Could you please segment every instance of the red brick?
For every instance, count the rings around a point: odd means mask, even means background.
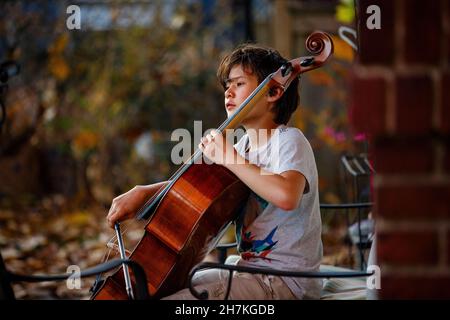
[[[450,65],[450,31],[447,27],[447,60]],[[444,15],[444,20],[446,20],[448,24],[450,20],[450,3],[449,5],[448,1],[442,1],[444,2],[444,6],[447,7],[447,13],[448,14]]]
[[[404,2],[405,18],[405,28],[406,34],[403,40],[404,53],[406,62],[410,64],[423,63],[436,65],[440,63],[440,57],[443,34],[443,29],[441,17],[444,13],[441,9],[441,0],[429,0],[425,3],[421,0],[408,0]]]
[[[373,145],[373,154],[375,161],[375,168],[378,173],[430,173],[433,169],[433,149],[431,144],[429,138],[423,137],[422,138],[398,139],[378,139]]]
[[[446,262],[447,266],[450,267],[450,230],[447,230],[447,245]]]
[[[447,140],[444,144],[444,149],[445,147],[444,154],[444,160],[443,158],[444,164],[443,163],[444,170],[448,173],[450,173],[450,140]]]
[[[450,31],[447,35],[447,48],[450,48]],[[448,64],[450,64],[450,49],[447,49],[447,56]]]
[[[385,119],[386,109],[386,81],[382,78],[377,77],[371,78],[358,78],[355,74],[352,78],[352,91],[350,105],[350,121],[357,132],[364,132],[370,134],[383,134],[386,130],[386,123]]]
[[[379,292],[379,298],[384,299],[450,299],[450,277],[446,276],[418,277],[406,276],[383,276],[383,270],[381,270],[381,289]]]
[[[437,232],[429,231],[405,232],[397,231],[394,233],[380,232],[377,236],[377,260],[380,265],[385,264],[398,266],[433,265],[437,264],[439,257],[439,249]]]
[[[428,76],[398,76],[396,80],[396,133],[402,134],[413,135],[427,133],[431,132],[432,126],[432,114],[434,102],[432,79]]]
[[[416,220],[418,219],[431,221],[438,218],[446,218],[450,217],[450,186],[419,186],[410,185],[406,186],[380,186],[375,189],[375,196],[376,202],[375,211],[376,215],[392,220],[404,219],[405,220]]]
[[[447,72],[442,75],[441,90],[441,97],[440,116],[441,130],[443,133],[450,134],[450,72]]]
[[[391,65],[393,63],[394,55],[394,1],[390,0],[361,0],[357,2],[358,28],[359,45],[358,58],[360,63],[368,65],[373,64]],[[367,19],[372,15],[365,12],[370,5],[377,5],[380,7],[381,15],[381,29],[367,29]]]

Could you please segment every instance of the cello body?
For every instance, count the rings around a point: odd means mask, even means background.
[[[174,184],[159,204],[150,221],[146,224],[143,236],[129,257],[144,267],[147,278],[147,285],[151,298],[160,298],[176,292],[181,289],[186,287],[189,271],[205,257],[215,246],[226,228],[248,198],[249,190],[236,176],[224,167],[214,164],[201,163],[192,165]],[[91,299],[98,300],[115,300],[128,299],[124,284],[124,277],[121,268],[107,278],[102,285],[93,295]]]

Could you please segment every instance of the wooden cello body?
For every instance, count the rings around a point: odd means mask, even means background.
[[[233,219],[244,204],[250,191],[236,176],[223,166],[197,161],[202,154],[198,149],[190,162],[182,166],[172,178],[166,187],[144,205],[143,214],[138,216],[142,219],[148,219],[143,236],[128,258],[140,264],[144,268],[147,278],[147,288],[152,298],[161,298],[186,287],[189,272],[195,265],[202,261],[208,252],[214,248],[226,227]],[[263,81],[259,85],[241,105],[235,113],[231,116],[217,129],[221,132],[237,127],[264,94],[276,85],[286,91],[291,82],[302,73],[318,68],[324,64],[333,51],[332,39],[324,32],[313,32],[306,41],[306,47],[314,56],[296,58],[287,62]],[[99,300],[129,299],[125,284],[124,270],[119,269],[105,280],[93,294],[92,299]]]
[[[236,176],[223,167],[214,164],[210,165],[204,163],[192,165],[172,187],[161,202],[152,218],[146,225],[144,235],[129,258],[145,267],[149,292],[153,298],[159,298],[171,294],[186,286],[186,282],[190,269],[201,261],[209,251],[213,249],[223,230],[234,217],[247,198],[249,190]],[[108,277],[92,298],[98,300],[106,300],[128,299],[124,286],[124,276],[120,269]]]

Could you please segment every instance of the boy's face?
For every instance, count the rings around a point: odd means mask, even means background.
[[[231,70],[229,74],[228,79],[226,82],[225,99],[225,107],[228,117],[232,115],[242,103],[254,90],[258,85],[258,81],[256,76],[250,73],[243,69],[241,65],[235,65]]]

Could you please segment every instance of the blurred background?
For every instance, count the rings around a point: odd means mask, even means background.
[[[367,155],[367,143],[364,134],[350,131],[348,105],[348,79],[355,52],[351,45],[338,36],[339,27],[355,28],[355,8],[352,0],[185,0],[113,1],[92,1],[2,1],[0,5],[0,64],[11,60],[21,68],[15,75],[11,74],[1,93],[5,114],[0,136],[0,250],[9,270],[21,273],[64,273],[72,263],[84,268],[100,263],[106,249],[105,244],[114,233],[106,227],[105,218],[113,198],[139,184],[148,184],[166,179],[178,168],[170,162],[170,150],[177,142],[170,142],[171,131],[184,127],[193,133],[195,119],[203,121],[203,130],[219,126],[226,117],[223,105],[223,90],[214,76],[221,58],[241,42],[252,41],[276,48],[288,59],[309,55],[305,48],[305,40],[315,29],[330,33],[334,42],[334,54],[324,67],[301,76],[300,106],[289,123],[303,131],[313,147],[320,177],[320,198],[322,203],[338,203],[370,200],[369,176],[364,175],[357,182],[343,164],[343,156]],[[324,263],[343,266],[355,267],[357,263],[348,230],[355,216],[323,212]],[[26,299],[86,298],[92,281],[83,278],[81,290],[69,290],[64,283],[14,284],[16,298]],[[69,4],[80,7],[80,29],[68,29]]]

